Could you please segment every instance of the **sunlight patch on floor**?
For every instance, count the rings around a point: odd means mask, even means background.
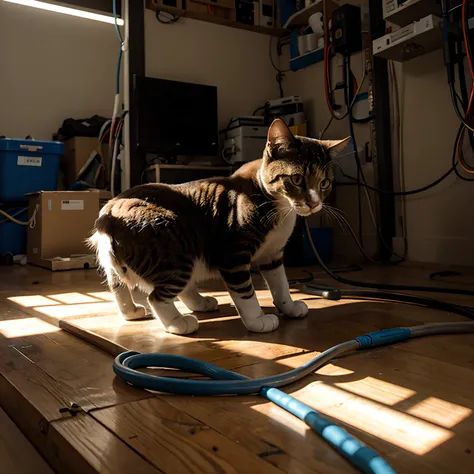
[[[111,292],[106,291],[103,291],[99,292],[88,292],[87,295],[91,296],[91,297],[113,302],[114,301],[114,297]]]
[[[0,334],[4,337],[9,339],[50,333],[59,331],[59,328],[37,318],[31,317],[33,318],[27,318],[21,319],[0,321]]]
[[[103,302],[94,303],[71,305],[43,306],[32,308],[36,311],[59,320],[68,317],[86,317],[96,315],[101,316],[105,314],[109,315],[110,313],[115,314],[117,311],[115,303]]]
[[[61,303],[58,302],[41,295],[29,295],[27,296],[21,296],[7,297],[8,300],[20,305],[24,307],[45,306],[56,305]]]
[[[60,302],[64,304],[75,304],[94,303],[98,303],[97,299],[82,293],[74,292],[66,293],[50,295],[47,295],[47,297]]]
[[[394,405],[416,394],[416,392],[410,389],[404,387],[371,377],[366,377],[362,379],[355,381],[340,383],[335,383],[336,386],[339,386],[345,390],[355,394],[388,405]]]
[[[240,316],[236,315],[234,316],[226,316],[213,318],[205,319],[199,319],[199,322],[200,324],[217,322],[224,322],[229,321],[236,320],[240,319]]]
[[[429,397],[405,411],[410,414],[418,417],[446,428],[452,428],[472,415],[473,411],[471,409],[434,397]]]
[[[322,414],[331,417],[369,434],[406,450],[417,455],[424,455],[454,436],[454,434],[448,430],[368,399],[345,391],[339,388],[325,384],[321,382],[316,382],[293,394],[297,399],[311,406]]]
[[[279,423],[290,429],[295,433],[304,438],[311,429],[306,424],[291,414],[271,403],[265,403],[255,404],[249,403],[248,406],[252,409]]]

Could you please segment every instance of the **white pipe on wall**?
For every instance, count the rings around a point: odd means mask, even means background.
[[[122,0],[122,15],[124,22],[123,56],[123,65],[122,69],[123,79],[123,97],[124,111],[130,111],[130,87],[129,64],[129,0]],[[131,184],[130,175],[130,121],[128,112],[124,119],[123,134],[123,150],[121,156],[122,180],[122,191],[129,189]]]

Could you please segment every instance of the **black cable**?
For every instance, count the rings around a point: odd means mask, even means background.
[[[396,196],[405,196],[417,194],[424,192],[438,185],[454,172],[458,178],[464,181],[470,182],[474,181],[474,178],[469,178],[464,176],[459,172],[456,161],[456,146],[459,136],[465,126],[461,124],[458,130],[454,144],[452,156],[452,165],[450,169],[435,181],[423,187],[408,191],[400,192],[383,190],[365,183],[358,184],[355,177],[342,173],[345,178],[355,181],[354,185],[363,186],[370,190],[383,194],[390,194]],[[343,184],[349,184],[348,182]]]
[[[284,75],[282,72],[278,72],[276,76],[276,80],[278,84],[279,88],[279,92],[280,98],[283,98],[284,96],[283,86],[282,84]]]
[[[354,157],[356,162],[358,175],[358,179],[362,178],[362,183],[364,186],[368,186],[358,151],[354,128],[353,124],[352,107],[348,106],[349,128],[351,138],[354,151]],[[395,264],[402,263],[405,259],[405,257],[398,255],[387,243],[383,237],[381,232],[376,222],[374,223],[378,237],[382,245],[390,252],[392,256],[396,256],[399,260],[391,263]],[[347,74],[345,78],[349,79],[350,67],[350,55],[346,55],[344,59],[345,70]],[[346,87],[345,96],[347,100],[351,100],[352,96]],[[369,195],[367,195],[368,204],[372,211],[373,206]],[[359,224],[360,226],[362,217],[361,208],[359,208]],[[358,189],[360,193],[360,186],[358,181]],[[346,80],[346,86],[348,86],[348,84]],[[360,201],[360,195],[359,197],[359,203]]]
[[[418,194],[426,191],[436,186],[446,179],[451,173],[455,170],[451,167],[450,169],[435,181],[423,187],[408,191],[389,191],[378,188],[367,184],[361,183],[360,186],[363,186],[370,190],[383,194],[387,194],[397,196],[406,196]],[[344,174],[345,177],[354,181],[357,181],[357,178]],[[355,182],[354,185],[358,185]]]
[[[307,220],[305,219],[305,225],[309,242],[313,252],[321,268],[332,278],[342,284],[364,288],[380,290],[409,291],[450,294],[474,296],[474,291],[470,290],[450,288],[402,285],[362,282],[345,278],[336,274],[329,269],[321,258],[312,240]],[[466,311],[466,316],[474,319],[474,308],[470,308],[425,298],[409,295],[397,295],[389,293],[381,293],[377,291],[369,294],[376,295],[377,298],[384,299],[387,297],[400,296],[407,297],[414,302],[416,300],[430,301],[442,306],[443,308],[448,307],[464,308]],[[357,292],[362,290],[343,290],[327,288],[327,290],[345,291]],[[331,298],[329,294],[329,299],[339,299],[337,298]],[[441,308],[437,306],[429,306],[434,307]]]
[[[326,126],[320,134],[320,135],[319,139],[321,140],[323,139],[325,134],[329,128],[332,123],[334,119],[334,117],[332,114]]]
[[[272,66],[278,73],[283,74],[290,71],[290,69],[281,70],[281,69],[276,66],[273,59],[272,48],[272,43],[273,37],[271,34],[269,44],[269,56],[271,63]]]
[[[252,115],[255,116],[259,111],[264,110],[267,106],[267,104],[266,104],[262,106],[261,106],[254,110]]]
[[[353,97],[352,90],[352,81],[354,80],[354,76],[350,68],[350,56],[344,57],[343,70],[344,96],[345,104],[347,108],[347,113],[350,122],[352,120],[351,107]],[[357,171],[357,183],[358,185],[357,190],[358,212],[358,226],[359,240],[363,248],[363,234],[362,211],[362,204],[360,180],[361,176],[359,168]],[[351,136],[354,148],[356,149],[355,137],[351,132]]]

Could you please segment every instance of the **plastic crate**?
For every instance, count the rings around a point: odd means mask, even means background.
[[[64,149],[63,143],[59,142],[4,138],[0,140],[0,202],[7,203],[27,202],[26,194],[41,191],[53,191],[57,189],[60,159]]]

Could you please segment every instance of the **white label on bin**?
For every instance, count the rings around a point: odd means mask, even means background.
[[[84,201],[82,200],[62,200],[61,203],[61,210],[84,210]]]
[[[22,166],[32,166],[41,167],[42,165],[42,157],[34,157],[22,156],[18,156],[17,163],[17,165]]]

